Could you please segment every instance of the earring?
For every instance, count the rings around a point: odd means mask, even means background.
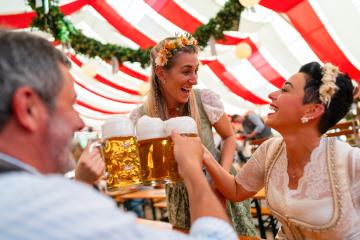
[[[305,124],[309,122],[309,118],[307,117],[303,117],[300,119],[302,124]]]

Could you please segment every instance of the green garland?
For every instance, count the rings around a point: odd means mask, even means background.
[[[67,20],[57,5],[58,1],[56,0],[48,0],[50,4],[49,11],[46,15],[43,7],[35,8],[35,0],[28,0],[30,7],[36,12],[37,16],[32,20],[31,27],[34,27],[49,33],[57,40],[64,44],[68,44],[74,49],[76,53],[80,53],[92,58],[97,56],[106,61],[110,61],[114,56],[118,59],[120,63],[127,61],[134,62],[139,62],[143,68],[144,67],[149,65],[149,56],[151,48],[134,50],[133,49],[113,44],[104,44],[92,38],[86,37],[81,31],[77,30],[71,22]],[[239,0],[228,0],[221,11],[219,11],[215,17],[210,19],[208,23],[200,26],[193,34],[198,41],[201,48],[206,47],[209,39],[212,35],[216,39],[220,39],[224,37],[223,32],[227,30],[231,30],[238,27],[240,15],[244,8],[239,2]]]

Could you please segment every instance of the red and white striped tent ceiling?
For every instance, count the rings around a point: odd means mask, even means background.
[[[331,62],[339,66],[342,71],[349,73],[354,80],[360,81],[360,0],[289,0],[285,1],[261,0],[260,4],[245,10],[241,16],[239,31],[226,32],[226,41],[216,41],[216,56],[212,55],[209,46],[200,55],[202,65],[199,72],[199,88],[209,88],[221,95],[227,113],[241,113],[249,109],[259,109],[269,101],[268,94],[281,87],[285,80],[299,69],[302,64],[312,61]],[[186,31],[191,32],[214,16],[223,6],[225,0],[61,0],[59,5],[64,13],[72,23],[86,35],[105,43],[112,43],[136,49],[152,46],[163,38]],[[117,113],[127,113],[144,101],[144,97],[140,94],[150,70],[141,68],[139,64],[126,63],[120,67],[118,72],[113,75],[111,65],[98,59],[91,59],[81,55],[73,55],[71,59],[73,63],[72,72],[75,78],[75,86],[78,96],[76,108],[88,126],[98,126],[111,115]],[[34,14],[25,0],[14,0],[12,1],[0,1],[0,24],[19,29],[27,29]],[[248,59],[239,60],[235,54],[236,44],[246,42],[252,47],[252,54]],[[89,61],[96,66],[96,77],[88,77],[80,66]]]

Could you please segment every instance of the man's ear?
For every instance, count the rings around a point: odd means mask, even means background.
[[[307,119],[317,119],[321,117],[324,114],[325,110],[325,106],[322,104],[318,104],[312,103],[314,104],[308,104],[305,112],[305,116],[309,118]]]
[[[17,89],[13,95],[12,108],[13,115],[18,123],[19,124],[26,129],[30,131],[36,131],[36,130],[42,122],[39,122],[41,116],[40,115],[43,111],[45,107],[44,104],[36,92],[31,88],[27,86],[24,86]]]

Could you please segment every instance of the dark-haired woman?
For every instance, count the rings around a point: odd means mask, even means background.
[[[204,162],[217,187],[226,198],[235,201],[241,201],[252,196],[264,186],[266,190],[266,199],[270,210],[277,218],[282,226],[277,239],[360,239],[360,149],[352,147],[345,143],[323,135],[326,131],[344,117],[348,111],[352,102],[354,88],[349,77],[338,70],[338,68],[329,63],[322,66],[316,62],[312,62],[301,67],[299,71],[288,80],[281,89],[268,95],[272,101],[270,105],[271,112],[268,116],[266,124],[280,133],[282,137],[270,139],[261,145],[253,155],[249,161],[240,171],[235,178],[221,169],[214,159],[208,153],[204,158]]]

